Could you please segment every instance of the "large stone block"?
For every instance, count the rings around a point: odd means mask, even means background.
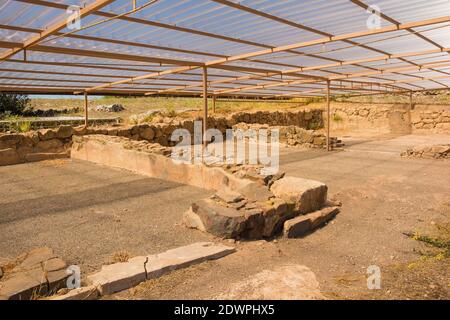
[[[147,125],[142,125],[144,126],[140,126],[139,130],[139,134],[141,138],[150,141],[152,141],[155,136],[155,132],[154,131],[151,127]]]
[[[36,150],[39,151],[44,151],[55,150],[62,147],[63,145],[63,143],[58,139],[52,139],[48,140],[40,141],[36,146]]]
[[[17,144],[19,144],[22,138],[23,137],[19,134],[3,134],[5,135],[0,135],[0,149],[14,148]]]
[[[201,227],[198,229],[202,229],[216,236],[226,238],[236,238],[246,229],[246,220],[243,213],[233,208],[230,208],[223,206],[211,199],[203,199],[192,204],[191,208],[184,216],[185,225],[189,227],[194,227],[197,225]]]
[[[38,130],[38,135],[40,140],[42,141],[54,139],[56,138],[56,134],[55,130],[51,129],[40,129],[42,130]]]
[[[288,238],[293,238],[300,237],[321,226],[333,218],[338,214],[340,209],[337,207],[328,207],[323,209],[288,220],[284,224],[283,235]]]
[[[73,130],[72,126],[66,125],[59,127],[56,132],[56,137],[62,139],[70,138],[73,134],[74,130]]]
[[[7,148],[9,149],[0,150],[0,166],[17,164],[23,162],[20,157],[18,152],[15,149],[11,148]]]
[[[320,209],[325,205],[327,197],[327,191],[328,189],[326,185],[318,181],[305,179],[296,177],[285,177],[278,180],[271,186],[271,191],[275,196],[295,205],[295,210],[301,213],[306,213]]]

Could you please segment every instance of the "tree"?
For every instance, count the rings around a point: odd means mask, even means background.
[[[0,114],[5,114],[20,115],[24,112],[28,105],[30,101],[27,95],[19,94],[6,94],[0,93]]]

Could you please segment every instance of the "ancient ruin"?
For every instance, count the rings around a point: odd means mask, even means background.
[[[0,300],[269,299],[448,299],[449,228],[450,124],[449,2],[440,0],[382,1],[371,4],[365,1],[178,0],[74,0],[68,1],[6,0],[0,6],[0,186]]]

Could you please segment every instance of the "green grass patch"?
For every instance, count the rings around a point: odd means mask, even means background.
[[[408,232],[404,234],[414,240],[427,244],[427,245],[440,250],[440,251],[436,257],[450,258],[450,241],[449,237],[450,233],[450,225],[444,226],[438,226],[441,236],[433,236],[422,234],[418,232]]]
[[[334,114],[332,118],[332,120],[339,123],[339,122],[343,122],[343,120],[342,116],[341,116],[338,114]]]

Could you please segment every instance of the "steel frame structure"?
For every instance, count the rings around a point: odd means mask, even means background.
[[[205,106],[204,117],[207,117],[208,96],[213,97],[213,106],[218,97],[259,97],[265,99],[292,98],[302,96],[325,96],[329,106],[330,95],[361,95],[387,93],[411,93],[416,91],[448,89],[450,82],[450,3],[439,0],[400,0],[395,3],[380,0],[380,11],[360,0],[287,0],[282,2],[270,0],[151,0],[60,0],[56,1],[34,0],[1,0],[0,5],[0,91],[40,94],[84,94],[86,103],[89,95],[172,95],[203,96]],[[80,29],[69,28],[67,10],[72,8],[69,1],[79,5],[79,17],[83,23]],[[371,17],[379,18],[379,25],[369,28],[365,21]]]

